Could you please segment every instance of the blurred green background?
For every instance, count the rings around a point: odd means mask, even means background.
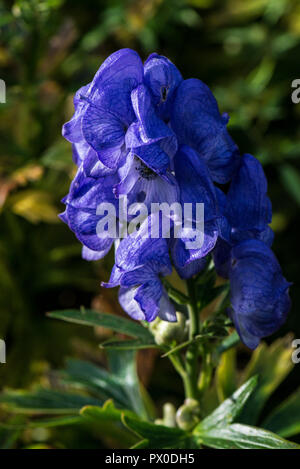
[[[0,106],[0,337],[7,341],[7,365],[0,365],[0,387],[27,387],[50,368],[61,367],[66,356],[75,355],[101,361],[103,355],[96,356],[94,350],[102,331],[87,331],[80,327],[62,324],[46,318],[45,311],[89,305],[110,312],[121,313],[113,292],[100,290],[100,280],[108,278],[110,259],[95,264],[80,260],[80,245],[70,231],[56,216],[64,209],[60,201],[67,192],[74,170],[70,144],[61,137],[61,126],[73,113],[72,96],[78,88],[89,82],[105,58],[115,50],[125,47],[136,49],[144,60],[153,51],[168,56],[178,67],[185,78],[196,77],[207,83],[216,95],[221,110],[230,113],[230,131],[242,151],[252,153],[263,163],[269,182],[269,192],[273,205],[274,248],[288,280],[294,282],[291,292],[293,307],[287,323],[278,335],[293,331],[296,337],[300,337],[298,265],[300,256],[299,230],[300,226],[300,106],[291,102],[291,82],[300,76],[300,4],[298,0],[87,0],[20,0],[15,2],[0,0],[0,76],[7,84],[7,103]],[[170,373],[162,373],[164,361],[152,372],[156,356],[151,352],[143,352],[143,380],[158,399],[164,399],[170,388]],[[285,386],[291,389],[300,381],[297,365]],[[174,377],[174,396],[178,391],[178,383]]]

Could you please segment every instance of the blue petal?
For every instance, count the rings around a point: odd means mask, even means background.
[[[76,143],[82,141],[81,121],[84,110],[86,106],[86,102],[80,98],[86,95],[90,87],[90,83],[88,85],[81,87],[76,93],[74,97],[74,104],[75,112],[71,120],[63,125],[62,134],[66,139],[72,143]]]
[[[157,278],[155,282],[154,278],[153,281],[148,283],[149,284],[144,284],[138,288],[134,297],[139,304],[142,310],[145,314],[145,320],[149,322],[153,321],[157,316],[159,312],[159,307],[160,301],[162,294],[162,286],[161,282]]]
[[[143,64],[138,54],[133,50],[126,48],[117,51],[110,55],[103,63],[96,74],[93,81],[94,86],[98,89],[103,89],[109,86],[119,87],[121,89],[132,90],[143,81]]]
[[[225,212],[230,224],[234,229],[239,231],[244,230],[256,230],[260,232],[265,230],[267,225],[271,222],[272,214],[272,210],[270,201],[267,195],[267,183],[262,166],[256,158],[249,154],[245,154],[242,158],[241,165],[238,171],[232,181],[227,196],[227,200]]]
[[[231,245],[220,237],[219,237],[217,241],[216,245],[213,251],[213,258],[217,274],[224,278],[228,278],[229,276],[230,265],[231,257]]]
[[[135,155],[139,158],[151,169],[155,172],[159,174],[165,174],[167,169],[170,165],[170,160],[168,156],[162,149],[159,144],[153,144],[151,145],[145,145],[134,149]]]
[[[106,166],[99,160],[98,155],[93,149],[89,147],[89,149],[85,156],[83,160],[83,168],[84,172],[87,177],[96,178],[98,178],[113,174],[115,170],[110,168]]]
[[[182,77],[179,71],[171,61],[165,57],[154,53],[149,56],[144,65],[144,79],[146,84],[151,92],[152,98],[158,113],[161,118],[165,120],[170,118],[170,111],[176,90],[182,79]]]
[[[188,145],[195,149],[205,161],[209,168],[214,181],[221,183],[225,183],[229,181],[238,164],[239,157],[238,148],[229,135],[227,131],[226,126],[228,119],[224,116],[220,115],[217,103],[213,95],[207,86],[199,80],[195,79],[190,79],[182,82],[178,87],[173,105],[171,120],[171,125],[178,137],[179,143]]]
[[[120,168],[119,173],[121,180],[114,189],[116,197],[127,194],[128,198],[128,202],[131,204],[136,203],[143,203],[150,210],[152,203],[167,203],[171,205],[175,202],[179,202],[179,188],[175,179],[171,173],[162,174],[161,177],[148,169],[140,159],[135,156],[134,152],[131,152],[127,157],[125,164]]]
[[[125,311],[126,311],[129,316],[136,320],[145,320],[145,314],[142,310],[139,304],[135,299],[136,290],[135,288],[131,288],[121,287],[119,291],[119,300],[120,304]]]
[[[255,342],[253,336],[259,339],[273,333],[285,322],[287,314],[290,308],[290,301],[288,290],[290,285],[282,275],[280,266],[275,256],[268,246],[261,241],[252,239],[241,243],[233,248],[232,253],[230,274],[232,317],[241,335],[241,339],[251,348]]]
[[[167,137],[172,137],[175,135],[172,131],[157,115],[153,106],[150,93],[144,85],[140,85],[132,91],[131,98],[137,121],[131,125],[126,134],[126,148],[135,148],[147,144],[151,144],[159,141]]]
[[[101,251],[94,251],[90,249],[85,246],[83,246],[82,251],[82,258],[89,261],[96,261],[101,259],[106,256],[106,255],[109,251],[111,247],[111,245],[110,244],[107,248]]]
[[[197,152],[185,145],[181,145],[175,157],[174,161],[176,177],[178,181],[181,193],[181,203],[192,203],[194,208],[196,203],[203,203],[205,212],[205,222],[216,218],[217,214],[217,202],[215,190],[210,174],[204,162]]]
[[[218,231],[214,223],[209,223],[205,228],[203,244],[199,249],[187,249],[185,242],[190,240],[183,237],[172,240],[171,245],[171,254],[174,265],[179,275],[183,278],[189,278],[202,270],[207,262],[205,258],[214,248],[218,238]]]
[[[253,350],[259,345],[260,341],[260,337],[256,336],[256,335],[249,332],[245,326],[245,319],[234,311],[232,308],[229,308],[228,313],[232,321],[233,321],[237,331],[243,343],[249,348]],[[248,322],[247,319],[246,322]]]
[[[115,261],[116,265],[124,271],[132,270],[147,264],[151,264],[152,270],[163,275],[168,275],[171,273],[172,269],[169,256],[167,239],[161,238],[150,238],[151,221],[142,224],[141,228],[135,236],[129,235],[121,241],[116,251]]]
[[[114,265],[111,272],[110,278],[108,282],[101,282],[101,286],[107,288],[112,288],[117,286],[120,285],[123,274],[124,276],[124,271],[118,267],[119,266]]]
[[[181,240],[177,240],[176,244],[176,248],[172,251],[172,258],[177,272],[182,279],[187,279],[192,277],[202,271],[205,267],[207,260],[205,257],[193,260],[185,248],[183,243]]]
[[[103,202],[108,202],[112,204],[116,204],[116,200],[112,191],[112,187],[116,180],[116,176],[108,176],[104,178],[95,179],[86,177],[82,167],[80,167],[74,180],[71,185],[69,193],[65,200],[66,206],[66,219],[70,228],[81,242],[90,249],[94,251],[101,251],[109,249],[114,239],[109,238],[102,238],[97,235],[97,225],[102,216],[96,214],[98,205]]]
[[[106,166],[110,168],[116,168],[122,155],[122,147],[124,143],[126,129],[123,122],[106,107],[101,107],[101,101],[96,104],[92,103],[88,105],[82,120],[82,129],[84,137],[88,143],[98,154],[99,159]]]
[[[162,295],[159,304],[159,311],[158,315],[162,320],[170,322],[177,322],[176,310],[174,305],[170,300],[167,293],[163,287]]]

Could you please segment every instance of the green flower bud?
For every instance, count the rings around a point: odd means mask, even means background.
[[[200,420],[200,408],[199,403],[196,399],[188,398],[184,402],[184,404],[177,410],[176,417],[177,426],[183,430],[188,431],[192,429]]]
[[[180,343],[187,337],[187,332],[186,321],[185,316],[181,313],[177,311],[177,322],[172,323],[170,322],[164,321],[158,318],[150,324],[150,329],[154,336],[155,340],[158,345],[171,345],[173,342]]]

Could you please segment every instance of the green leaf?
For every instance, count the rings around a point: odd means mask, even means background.
[[[208,447],[219,449],[300,449],[297,444],[287,441],[276,435],[268,431],[262,429],[239,424],[235,424],[224,427],[212,427],[205,430],[203,428],[203,432],[197,433],[197,439],[199,444],[202,444]]]
[[[240,342],[240,339],[238,334],[235,330],[233,333],[224,339],[218,347],[217,349],[217,353],[220,354],[221,354],[234,347]]]
[[[16,412],[20,413],[37,414],[45,413],[46,414],[77,414],[82,407],[86,405],[97,405],[102,404],[100,400],[90,397],[77,394],[41,388],[31,392],[23,391],[7,391],[0,396],[0,402],[6,404]]]
[[[132,449],[151,449],[149,440],[145,439],[141,440],[137,443],[130,448]]]
[[[121,383],[124,397],[126,397],[127,406],[138,415],[147,417],[147,411],[141,392],[140,383],[137,375],[136,360],[136,355],[135,351],[125,350],[121,353],[111,349],[108,353],[109,366],[112,374],[116,376]]]
[[[239,415],[242,409],[257,385],[257,377],[252,377],[249,381],[239,388],[231,397],[227,399],[215,410],[212,413],[196,426],[193,433],[196,434],[201,433],[212,428],[223,427],[235,421],[235,420]]]
[[[291,348],[291,339],[288,337],[282,339],[278,339],[269,346],[263,343],[254,351],[250,362],[243,376],[243,380],[247,380],[251,376],[258,375],[258,385],[254,392],[248,401],[243,410],[240,417],[240,422],[252,425],[257,423],[260,413],[270,396],[289,373],[293,366],[291,358],[292,349]]]
[[[153,337],[149,330],[140,325],[140,323],[134,322],[125,318],[111,314],[103,313],[96,311],[83,309],[85,310],[68,310],[56,311],[47,313],[49,317],[58,319],[78,324],[95,327],[99,326],[110,329],[114,331],[138,338],[144,341],[153,341]]]
[[[127,350],[135,350],[151,348],[159,348],[159,347],[154,341],[147,343],[147,341],[141,341],[140,339],[128,340],[127,340],[110,339],[100,344],[100,347],[106,349]]]
[[[97,429],[101,431],[101,435],[105,438],[112,438],[118,442],[122,442],[122,446],[128,447],[137,442],[136,439],[127,429],[122,422],[122,417],[124,414],[133,418],[138,418],[134,413],[127,409],[116,409],[112,400],[109,400],[104,403],[103,407],[89,406],[84,407],[80,412],[81,417],[88,423],[93,424]]]
[[[139,444],[143,446],[137,446],[140,447],[146,447],[158,449],[163,448],[185,448],[189,435],[181,429],[168,427],[132,418],[124,414],[123,419],[124,424],[137,435],[143,439]],[[148,440],[148,446],[146,445]]]
[[[67,383],[71,383],[75,386],[79,387],[85,391],[91,392],[98,395],[102,401],[112,398],[122,407],[127,405],[127,399],[123,387],[123,383],[119,377],[113,375],[113,374],[102,368],[89,362],[73,359],[68,359],[66,369],[62,372],[62,376]]]
[[[54,417],[56,418],[44,419],[34,420],[26,424],[26,428],[34,428],[38,427],[49,428],[55,427],[66,426],[70,425],[71,426],[84,423],[83,422],[83,420],[81,416],[73,415],[72,416]]]
[[[222,354],[220,362],[216,371],[216,384],[218,396],[220,402],[224,401],[227,398],[233,393],[237,386],[236,358],[236,350],[233,348],[228,350]]]
[[[299,389],[293,394],[285,401],[274,410],[267,419],[263,422],[262,426],[267,429],[276,433],[283,437],[290,437],[299,433],[300,433],[300,389]]]
[[[111,421],[115,421],[122,422],[122,414],[132,418],[138,418],[136,414],[135,414],[129,410],[120,409],[116,408],[112,400],[109,400],[104,403],[103,407],[95,406],[86,406],[81,409],[80,414],[84,417],[93,420],[97,422],[110,420]]]

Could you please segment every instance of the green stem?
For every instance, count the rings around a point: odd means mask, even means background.
[[[187,351],[186,356],[186,372],[187,376],[185,388],[186,390],[186,397],[197,399],[198,398],[197,379],[198,372],[197,368],[198,356],[198,348],[196,343],[191,344]],[[188,279],[187,282],[187,286],[188,294],[190,302],[188,306],[188,310],[190,323],[189,332],[189,339],[192,340],[199,334],[199,317],[196,298],[195,294],[194,283],[192,279]]]
[[[202,367],[198,382],[198,387],[200,395],[203,395],[206,390],[210,385],[212,377],[213,367],[212,358],[211,353],[203,348],[202,353]]]
[[[173,354],[169,356],[169,358],[173,365],[175,369],[181,377],[182,381],[183,381],[184,389],[186,397],[190,396],[191,392],[191,385],[189,377],[184,367],[184,364],[180,355],[178,354]]]

